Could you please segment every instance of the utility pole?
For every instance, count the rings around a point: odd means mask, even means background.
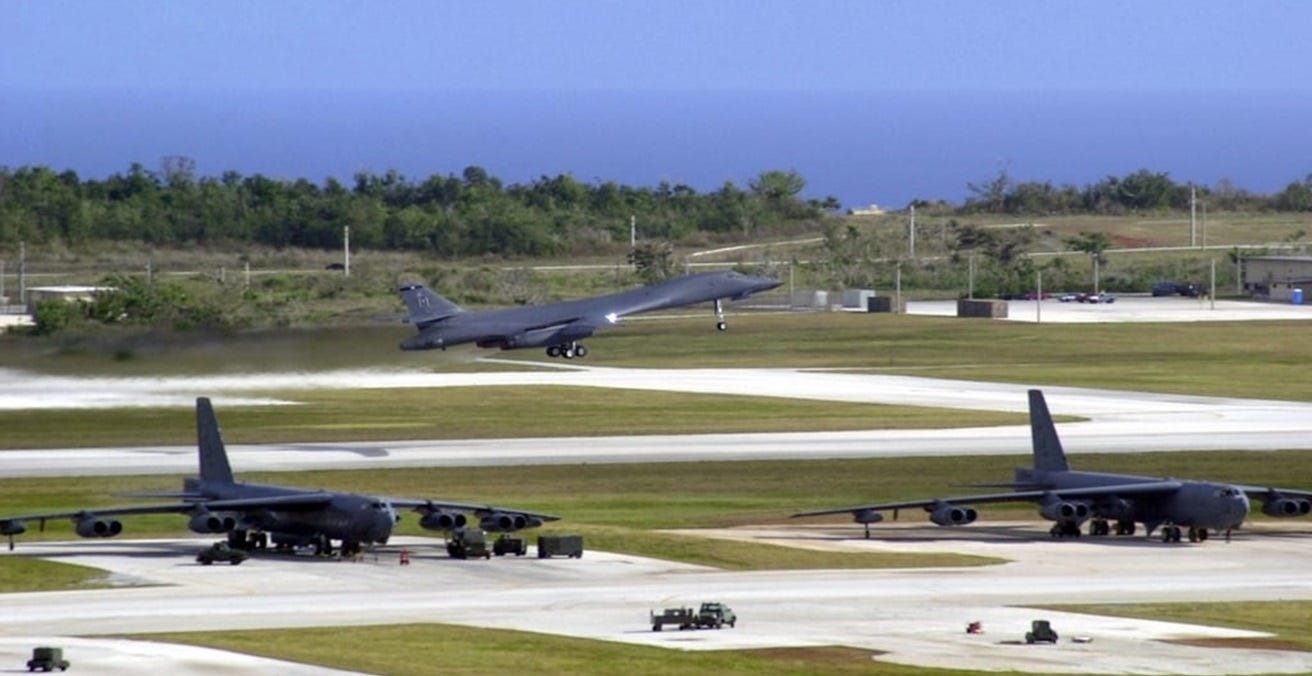
[[[19,304],[26,307],[25,262],[26,252],[25,241],[20,241],[20,252],[18,272],[19,296]]]
[[[636,215],[631,215],[630,222],[630,246],[631,250],[636,249]]]
[[[915,248],[915,207],[913,203],[910,207],[909,238],[909,258],[914,261],[916,257]]]
[[[348,225],[344,227],[344,276],[350,277],[350,229]]]
[[[1042,272],[1038,271],[1036,274],[1036,324],[1041,323],[1041,312],[1043,297]]]
[[[973,252],[969,257],[968,272],[968,299],[973,299],[975,268],[975,256]]]
[[[1190,204],[1191,213],[1190,222],[1190,247],[1193,248],[1196,246],[1196,213],[1197,209],[1196,188],[1191,185]]]

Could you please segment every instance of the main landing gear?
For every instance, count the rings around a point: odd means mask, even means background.
[[[546,348],[546,356],[553,358],[559,358],[572,359],[576,357],[581,358],[586,356],[588,352],[587,348],[575,341],[558,345],[553,345]]]

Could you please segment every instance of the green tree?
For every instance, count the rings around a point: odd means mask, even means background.
[[[632,251],[629,257],[630,263],[635,267],[635,272],[644,283],[649,284],[672,278],[675,274],[674,250],[672,245],[668,242],[662,241],[644,241],[637,244]]]

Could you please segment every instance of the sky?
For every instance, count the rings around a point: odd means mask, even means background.
[[[358,121],[328,123],[341,100],[377,101],[382,124],[429,134],[404,117],[420,115],[435,101],[466,100],[461,126],[480,116],[524,128],[513,140],[527,148],[539,142],[551,147],[557,159],[484,155],[511,179],[566,171],[586,180],[641,181],[680,172],[666,165],[643,172],[632,159],[624,170],[597,160],[604,149],[592,148],[573,161],[561,139],[561,126],[542,126],[534,114],[543,101],[606,102],[578,114],[582,130],[631,114],[637,100],[650,111],[705,96],[726,97],[786,93],[797,99],[877,101],[879,96],[958,95],[969,103],[981,96],[1093,96],[1099,101],[1165,94],[1222,93],[1241,100],[1251,92],[1268,101],[1312,99],[1311,2],[1123,2],[775,1],[539,2],[299,1],[262,2],[10,0],[0,21],[0,126],[0,166],[61,163],[90,176],[124,170],[134,160],[154,167],[158,153],[196,156],[202,173],[232,169],[318,178],[393,164],[417,175],[457,172],[467,164],[454,154],[480,155],[473,146],[449,142],[430,166],[406,153],[407,139],[357,137],[339,125],[362,127]],[[310,125],[321,115],[324,129],[286,148],[281,144],[294,120]],[[156,107],[176,118],[195,114],[190,144],[170,121],[151,121]],[[277,152],[235,155],[231,147],[254,142],[263,133]],[[204,110],[226,110],[225,132],[204,132]],[[1015,158],[998,156],[970,168],[981,179]],[[336,143],[341,138],[343,153],[308,153],[298,166],[295,150]],[[752,122],[747,111],[706,122],[735,129]],[[724,163],[721,176],[741,180],[752,170]],[[689,147],[683,162],[716,164]],[[632,155],[640,152],[609,138],[610,149]],[[462,126],[459,136],[476,139],[484,130]],[[525,95],[493,106],[488,95]],[[762,161],[788,166],[784,150]],[[114,146],[87,141],[93,135],[117,138]],[[171,135],[166,143],[151,143],[152,129]],[[1089,181],[1122,167],[1096,167]],[[118,127],[101,117],[136,118]],[[869,130],[843,127],[846,139]],[[668,128],[670,138],[688,134]]]

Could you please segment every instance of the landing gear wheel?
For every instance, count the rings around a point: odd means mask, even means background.
[[[727,331],[727,322],[723,321],[719,321],[716,326],[717,330],[722,331]]]
[[[586,347],[582,345],[577,345],[575,348],[575,353],[576,357],[581,358],[585,357],[587,355],[588,351]]]
[[[570,346],[566,346],[561,349],[561,356],[566,359],[572,359],[576,356],[576,352],[574,348]]]
[[[560,346],[550,346],[546,348],[546,355],[550,358],[557,358],[561,356],[561,350]]]

